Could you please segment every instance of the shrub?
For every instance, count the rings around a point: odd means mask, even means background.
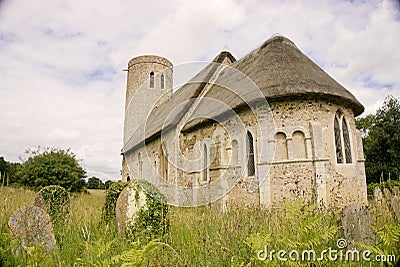
[[[51,185],[43,188],[36,194],[34,205],[43,209],[48,213],[50,217],[53,224],[61,223],[66,221],[69,213],[70,201],[70,195],[63,187],[55,185]]]

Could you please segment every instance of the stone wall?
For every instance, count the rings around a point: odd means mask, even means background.
[[[326,100],[289,100],[270,102],[270,108],[273,115],[273,123],[269,122],[265,126],[261,127],[252,111],[248,109],[241,110],[238,114],[244,126],[229,136],[221,125],[211,122],[181,133],[170,133],[172,140],[174,136],[179,137],[179,151],[166,151],[169,158],[181,152],[183,156],[197,163],[191,166],[180,165],[182,169],[168,165],[168,180],[175,184],[189,188],[214,182],[222,175],[234,177],[240,175],[237,185],[213,205],[223,210],[234,206],[247,207],[261,204],[268,207],[281,206],[285,200],[302,200],[326,207],[342,207],[349,203],[355,202],[365,205],[367,200],[364,164],[361,137],[355,126],[354,116],[351,110],[327,101]],[[352,163],[337,163],[333,122],[338,109],[346,119],[348,125],[351,148]],[[161,144],[160,140],[155,140],[147,144],[147,150],[137,150],[149,155],[151,167],[159,170],[160,148]],[[255,175],[249,177],[247,170],[247,156],[246,145],[247,131],[251,132],[254,139]],[[209,178],[205,179],[202,172],[203,150],[205,144],[210,155],[207,160],[210,164],[209,169]],[[225,123],[237,123],[233,120],[228,119]],[[147,170],[148,166],[142,165],[143,170]],[[139,166],[138,162],[134,162],[133,166]]]

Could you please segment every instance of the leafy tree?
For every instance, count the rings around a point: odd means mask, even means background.
[[[88,179],[87,186],[88,189],[103,189],[105,188],[104,184],[99,178],[95,177],[92,177]]]
[[[368,182],[378,182],[381,180],[387,180],[390,178],[400,178],[400,155],[399,151],[400,147],[400,100],[390,95],[389,95],[381,107],[377,110],[376,114],[372,114],[356,120],[357,128],[359,128],[363,136],[364,150],[366,161],[366,173]]]
[[[112,184],[112,183],[116,181],[108,180],[105,182],[105,189],[108,190]]]
[[[31,156],[23,163],[21,173],[21,180],[22,184],[29,187],[38,188],[50,185],[58,185],[72,192],[81,191],[84,187],[85,183],[84,179],[86,174],[85,170],[80,166],[76,157],[70,150],[64,150],[56,148],[48,148],[41,152],[39,147],[36,151],[25,151]]]
[[[0,184],[4,183],[2,182],[4,177],[4,182],[5,185],[14,184],[19,182],[19,177],[21,165],[20,163],[15,163],[6,161],[2,155],[0,158],[0,175],[1,179],[0,180]]]

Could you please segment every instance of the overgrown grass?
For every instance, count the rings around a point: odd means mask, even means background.
[[[312,207],[293,202],[284,209],[271,212],[262,209],[246,210],[235,210],[222,214],[206,207],[196,208],[171,208],[169,213],[171,225],[169,233],[159,240],[149,240],[142,236],[136,240],[129,240],[123,236],[118,236],[115,221],[107,225],[102,220],[101,214],[105,199],[103,192],[94,191],[90,194],[82,194],[72,195],[69,222],[55,225],[55,231],[58,249],[52,254],[46,256],[27,250],[25,255],[13,256],[10,252],[9,231],[7,224],[9,217],[20,207],[33,204],[35,193],[28,190],[3,187],[0,190],[0,250],[3,254],[0,266],[34,265],[41,266],[119,266],[124,263],[131,262],[138,264],[134,266],[288,266],[279,262],[260,261],[256,258],[258,250],[267,245],[274,249],[307,248],[311,247],[321,249],[335,246],[337,238],[337,215],[333,213],[320,213]],[[394,223],[392,218],[378,208],[371,207],[375,228],[380,231],[383,238],[376,247],[387,253],[400,248],[400,227]],[[306,262],[303,266],[381,266],[356,262]],[[386,228],[393,234],[398,230],[399,235],[388,235]],[[300,266],[295,261],[294,266]]]

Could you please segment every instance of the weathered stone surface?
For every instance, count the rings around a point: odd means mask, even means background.
[[[394,186],[392,190],[393,194],[396,196],[400,196],[400,192],[398,187],[396,186]]]
[[[123,190],[120,194],[117,201],[115,210],[118,230],[120,234],[124,233],[128,226],[129,227],[134,226],[138,211],[143,208],[147,210],[146,203],[146,194],[139,185],[135,181],[131,181]]]
[[[391,200],[390,198],[390,203],[391,209],[398,223],[400,223],[400,196],[392,196]]]
[[[380,188],[379,187],[375,187],[374,192],[374,200],[376,205],[380,207],[382,207],[383,206],[385,201],[383,195],[383,194]]]
[[[354,241],[363,242],[369,244],[373,244],[375,239],[375,235],[371,227],[370,227],[372,223],[371,216],[367,208],[355,203],[347,205],[343,208],[341,216],[341,222],[343,234],[344,237],[350,246]]]
[[[48,213],[53,223],[60,222],[66,222],[68,219],[70,204],[70,197],[68,192],[62,186],[50,185],[52,186],[47,186],[43,188],[36,194],[34,202],[34,206],[40,207]]]
[[[10,218],[8,224],[14,239],[18,241],[17,245],[13,249],[14,252],[18,253],[18,250],[23,246],[27,247],[38,246],[43,246],[43,249],[48,252],[56,248],[56,240],[54,234],[53,226],[51,222],[48,214],[42,209],[38,207],[34,206],[28,206],[18,209]]]

